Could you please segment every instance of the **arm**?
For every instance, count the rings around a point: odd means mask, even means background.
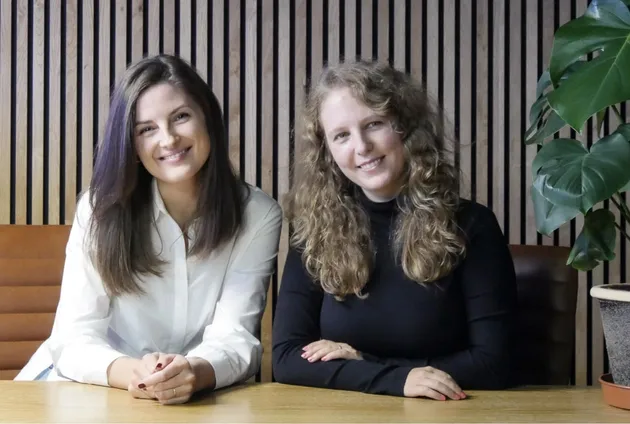
[[[517,291],[512,258],[500,228],[492,212],[484,208],[474,219],[478,220],[474,225],[464,261],[456,272],[463,290],[468,322],[469,347],[465,350],[441,357],[412,359],[378,358],[368,353],[362,353],[365,360],[385,364],[418,367],[431,366],[447,373],[464,389],[502,389],[512,384],[510,359]]]
[[[110,300],[84,246],[84,239],[86,235],[91,213],[89,209],[88,194],[80,199],[68,241],[59,302],[49,343],[54,365],[60,375],[75,381],[106,386],[110,384],[108,380],[108,371],[114,371],[111,386],[127,389],[129,375],[125,375],[126,365],[115,360],[124,356],[109,345],[106,336],[110,318]],[[116,361],[118,365],[111,364]]]
[[[212,322],[205,328],[202,342],[186,355],[196,375],[198,390],[207,387],[221,388],[251,377],[258,371],[261,362],[262,348],[257,336],[266,303],[266,296],[270,277],[274,271],[282,220],[282,211],[275,202],[259,222],[250,224],[256,227],[249,237],[246,232],[235,244],[233,252],[234,257],[228,268]]]
[[[311,363],[301,357],[303,346],[320,339],[320,331],[319,322],[323,293],[311,280],[304,269],[298,252],[291,248],[287,257],[275,313],[273,332],[273,349],[272,353],[274,376],[281,383],[366,392],[370,393],[402,396],[405,382],[408,374],[413,367],[392,365],[356,360],[335,360],[327,362],[318,361]]]

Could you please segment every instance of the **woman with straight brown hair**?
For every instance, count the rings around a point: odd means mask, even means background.
[[[220,388],[251,377],[259,370],[262,351],[258,336],[270,276],[274,270],[281,224],[281,209],[275,201],[260,190],[241,181],[231,168],[222,113],[214,93],[189,64],[174,56],[162,55],[141,60],[129,67],[113,94],[103,140],[99,145],[89,190],[79,200],[68,244],[60,299],[52,333],[16,379],[69,380],[126,389],[135,397],[156,399],[165,404],[186,402],[194,392],[208,388]]]
[[[286,383],[402,396],[460,400],[466,397],[464,389],[496,389],[510,386],[512,367],[510,360],[516,293],[514,268],[508,247],[492,210],[459,197],[457,173],[449,158],[440,115],[421,86],[406,74],[382,63],[356,62],[328,68],[310,91],[305,111],[304,156],[299,164],[298,180],[287,197],[285,210],[293,231],[274,318],[273,339],[273,367],[276,380]]]

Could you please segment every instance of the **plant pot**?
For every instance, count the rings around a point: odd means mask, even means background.
[[[598,299],[611,372],[611,376],[604,375],[600,381],[605,386],[605,399],[610,405],[626,408],[630,407],[630,356],[627,352],[630,352],[630,284],[608,284],[591,287],[590,293],[592,297]],[[613,404],[610,399],[615,399]]]

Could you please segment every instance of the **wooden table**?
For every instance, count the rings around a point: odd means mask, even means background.
[[[411,399],[329,390],[289,386],[274,383],[240,386],[202,395],[185,405],[163,406],[153,401],[133,399],[124,391],[74,383],[0,381],[0,422],[36,422],[40,423],[59,422],[113,422],[150,422],[154,423],[175,422],[417,422],[630,422],[630,411],[613,408],[603,403],[599,388],[533,388],[494,392],[470,391],[468,399],[461,401],[436,401],[424,399]]]

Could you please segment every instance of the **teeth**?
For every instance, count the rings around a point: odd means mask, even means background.
[[[166,156],[162,159],[167,160],[171,160],[176,159],[184,155],[187,151],[187,149],[185,149],[177,153],[167,156]]]
[[[375,160],[360,167],[363,170],[370,170],[374,168],[379,165],[382,159],[383,158],[378,158],[380,159]]]

